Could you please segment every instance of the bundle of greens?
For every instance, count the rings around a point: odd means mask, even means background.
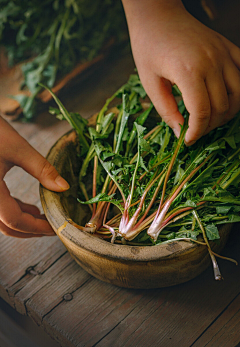
[[[126,36],[125,23],[125,18],[120,0],[96,0],[92,1],[84,0],[46,0],[42,1],[36,0],[32,1],[28,0],[23,0],[19,1],[15,0],[0,0],[0,35],[1,43],[6,49],[10,66],[29,59],[29,61],[22,66],[24,81],[22,88],[27,88],[30,92],[32,96],[19,95],[15,97],[21,105],[25,119],[31,119],[35,113],[34,108],[36,105],[36,95],[40,92],[41,88],[37,83],[42,82],[50,88],[52,88],[57,78],[60,78],[73,69],[77,63],[89,61],[96,57],[111,37],[119,42]]]
[[[88,205],[91,211],[91,218],[85,226],[78,226],[82,230],[93,233],[107,240],[124,244],[147,246],[180,240],[199,243],[207,246],[214,265],[216,280],[221,278],[214,254],[210,247],[209,240],[219,240],[218,225],[240,221],[240,196],[239,192],[240,174],[240,115],[236,116],[231,122],[205,136],[190,147],[185,146],[184,137],[188,127],[188,113],[181,99],[178,104],[179,108],[185,119],[179,139],[175,137],[171,129],[158,116],[152,104],[144,101],[146,94],[137,75],[132,75],[127,83],[108,99],[98,115],[95,128],[88,127],[85,120],[77,114],[68,112],[57,98],[53,95],[60,109],[51,109],[51,113],[56,114],[59,118],[67,120],[76,130],[79,137],[81,168],[79,175],[79,203]],[[111,107],[112,102],[116,97],[123,101],[116,107]],[[86,177],[92,177],[90,185],[85,185]],[[175,94],[179,93],[178,89],[174,87]]]

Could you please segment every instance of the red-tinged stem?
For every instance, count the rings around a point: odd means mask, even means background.
[[[81,181],[79,184],[83,194],[87,202],[89,200],[89,196],[88,195],[85,187],[83,183]],[[91,212],[92,212],[93,208],[92,209],[92,205],[88,204],[88,206]]]
[[[94,158],[94,162],[93,179],[92,195],[93,199],[96,195],[96,190],[97,182],[96,184],[97,179],[97,175],[98,159],[96,155]],[[93,218],[96,212],[96,203],[93,203],[93,211],[92,216]]]
[[[172,196],[170,196],[168,200],[163,204],[161,212],[158,215],[157,213],[153,222],[149,228],[147,232],[149,236],[150,236],[156,241],[160,231],[162,222],[164,221],[165,217],[165,216],[171,205],[171,204],[175,199],[181,190],[188,180],[192,178],[199,169],[210,159],[212,155],[211,154],[197,167],[187,176],[174,192]]]
[[[163,171],[149,183],[144,192],[140,200],[139,206],[138,207],[130,220],[127,224],[123,223],[122,225],[126,225],[124,230],[119,228],[119,233],[124,236],[126,236],[129,232],[133,233],[135,229],[134,227],[138,217],[141,211],[146,197],[149,191],[158,179],[159,181],[158,186],[150,203],[144,215],[141,219],[142,221],[148,213],[151,207],[160,188],[162,182],[164,178],[164,171]],[[136,225],[136,228],[138,224],[139,226],[139,221]],[[162,180],[161,178],[162,175]]]
[[[151,171],[161,164],[172,155],[169,155],[167,156],[163,159],[150,168],[149,169],[148,171]],[[143,179],[147,173],[146,170],[142,175],[141,177],[140,175],[139,181]]]
[[[105,224],[103,224],[103,227],[107,228],[111,233],[112,235],[111,239],[111,243],[114,243],[116,236],[116,234],[114,228],[112,228],[112,227]]]
[[[162,192],[160,203],[154,220],[153,223],[158,219],[163,203],[167,185],[168,180],[173,166],[175,162],[176,158],[178,154],[184,139],[185,134],[187,129],[185,125],[185,129],[181,132],[180,137],[177,143],[175,150],[168,167],[164,182]],[[166,210],[166,208],[163,207],[164,210]],[[151,229],[151,226],[150,227]]]
[[[96,228],[95,229],[96,231],[101,227],[104,215],[105,212],[109,203],[107,202],[100,202],[95,214],[92,217],[86,225],[86,227]],[[108,195],[112,195],[117,188],[114,184],[111,189]]]
[[[119,214],[115,216],[105,224],[113,226],[114,224],[115,222],[115,224],[118,223],[118,225],[121,218],[122,214]]]
[[[167,217],[164,221],[163,224],[164,226],[173,218],[183,212],[194,209],[196,207],[189,207],[191,206],[183,208],[182,208],[176,211],[168,216]],[[197,206],[200,206],[206,203],[206,201],[202,201],[198,203]]]
[[[171,215],[167,218],[164,221],[161,226],[159,233],[160,234],[162,230],[170,224],[174,223],[175,222],[180,219],[181,219],[190,213],[191,213],[194,208],[192,207],[187,207],[177,211],[176,212],[176,213]],[[204,207],[205,206],[200,206],[196,208],[198,210]],[[205,203],[204,201],[203,203]]]
[[[160,126],[161,125],[158,125],[155,127],[146,134],[143,138],[146,139],[152,135]]]
[[[152,206],[155,201],[157,195],[162,184],[164,178],[164,174],[159,181],[158,185],[150,202],[144,214],[136,225],[136,227],[139,227],[140,223],[141,224],[148,214]],[[158,177],[163,174],[163,172],[161,172],[161,174],[156,178],[160,178]]]
[[[129,230],[128,234],[124,236],[126,240],[130,240],[130,241],[136,237],[142,230],[146,229],[149,224],[150,223],[152,222],[156,213],[156,210],[155,212],[143,221],[137,228],[135,226],[134,230]]]

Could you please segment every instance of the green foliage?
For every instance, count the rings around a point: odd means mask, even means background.
[[[231,223],[240,221],[240,196],[239,192],[240,178],[240,162],[239,158],[240,146],[239,134],[240,126],[240,115],[236,116],[232,121],[220,128],[214,130],[189,148],[184,145],[184,136],[188,126],[188,114],[182,103],[178,103],[186,119],[179,139],[176,139],[171,129],[160,118],[156,121],[157,114],[152,104],[144,110],[141,101],[145,94],[137,75],[133,75],[126,84],[117,91],[105,104],[98,114],[96,128],[88,128],[89,136],[83,131],[81,125],[79,140],[83,148],[86,140],[89,149],[85,153],[79,177],[80,188],[79,201],[92,206],[93,212],[90,220],[91,224],[96,225],[96,232],[104,233],[117,242],[125,238],[129,244],[152,245],[179,239],[185,239],[197,242],[201,235],[207,244],[207,239],[212,241],[220,239],[217,226],[224,223]],[[59,100],[55,97],[60,111],[52,110],[58,117],[66,118],[79,133],[78,124],[86,125],[83,120],[74,121]],[[109,109],[109,105],[116,97],[122,100],[114,112]],[[113,216],[111,210],[107,214],[109,205],[114,205],[118,207]],[[85,177],[93,177],[89,189],[85,182]],[[92,186],[97,188],[92,196]]]
[[[124,14],[120,0],[96,0],[92,1],[84,0],[46,0],[42,1],[36,0],[31,1],[29,0],[13,1],[0,0],[0,32],[1,44],[6,47],[10,66],[31,59],[22,66],[24,81],[22,88],[27,88],[31,93],[33,97],[29,99],[28,103],[24,100],[20,100],[25,119],[31,119],[34,114],[35,98],[41,89],[39,85],[40,82],[52,89],[57,77],[60,78],[73,69],[77,63],[90,61],[97,56],[112,37],[119,42],[126,36],[126,27]],[[140,89],[136,82],[132,81],[133,88]]]

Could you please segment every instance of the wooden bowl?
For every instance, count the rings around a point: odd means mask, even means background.
[[[71,220],[80,225],[84,225],[87,220],[89,209],[86,205],[82,205],[76,201],[78,185],[78,175],[80,168],[79,158],[77,156],[78,141],[75,131],[72,130],[59,139],[51,149],[47,157],[50,163],[55,166],[58,171],[69,183],[71,187],[68,192],[56,193],[48,190],[41,186],[40,189],[41,201],[46,217],[60,239],[66,247],[73,258],[81,267],[100,280],[111,283],[118,286],[132,288],[157,288],[170,286],[185,282],[194,278],[206,269],[210,264],[210,258],[206,247],[185,241],[177,241],[166,244],[153,246],[133,246],[112,244],[80,230],[71,224]],[[219,243],[211,243],[212,249],[217,253],[221,252],[227,240],[232,225],[226,224],[221,227],[219,231],[221,237]]]

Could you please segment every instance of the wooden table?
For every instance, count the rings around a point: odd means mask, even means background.
[[[50,335],[63,346],[127,346],[200,347],[205,346],[224,347],[236,347],[240,342],[240,268],[227,261],[219,260],[219,264],[225,280],[220,282],[214,281],[211,267],[197,278],[187,283],[169,288],[150,290],[138,290],[122,289],[95,279],[79,267],[72,259],[61,242],[57,237],[44,237],[40,239],[20,240],[0,235],[0,296],[19,312],[30,317]],[[84,117],[88,117],[98,111],[105,99],[126,81],[134,66],[131,57],[124,55],[115,62],[107,61],[97,73],[79,86],[71,89],[61,99],[69,110],[80,112]],[[58,121],[52,116],[45,112],[38,116],[34,124],[13,123],[13,125],[35,148],[45,155],[56,140],[70,128],[66,123]],[[14,167],[7,176],[6,180],[12,194],[27,202],[40,206],[38,182],[20,169]],[[236,225],[223,254],[240,261],[240,240],[239,225]]]

